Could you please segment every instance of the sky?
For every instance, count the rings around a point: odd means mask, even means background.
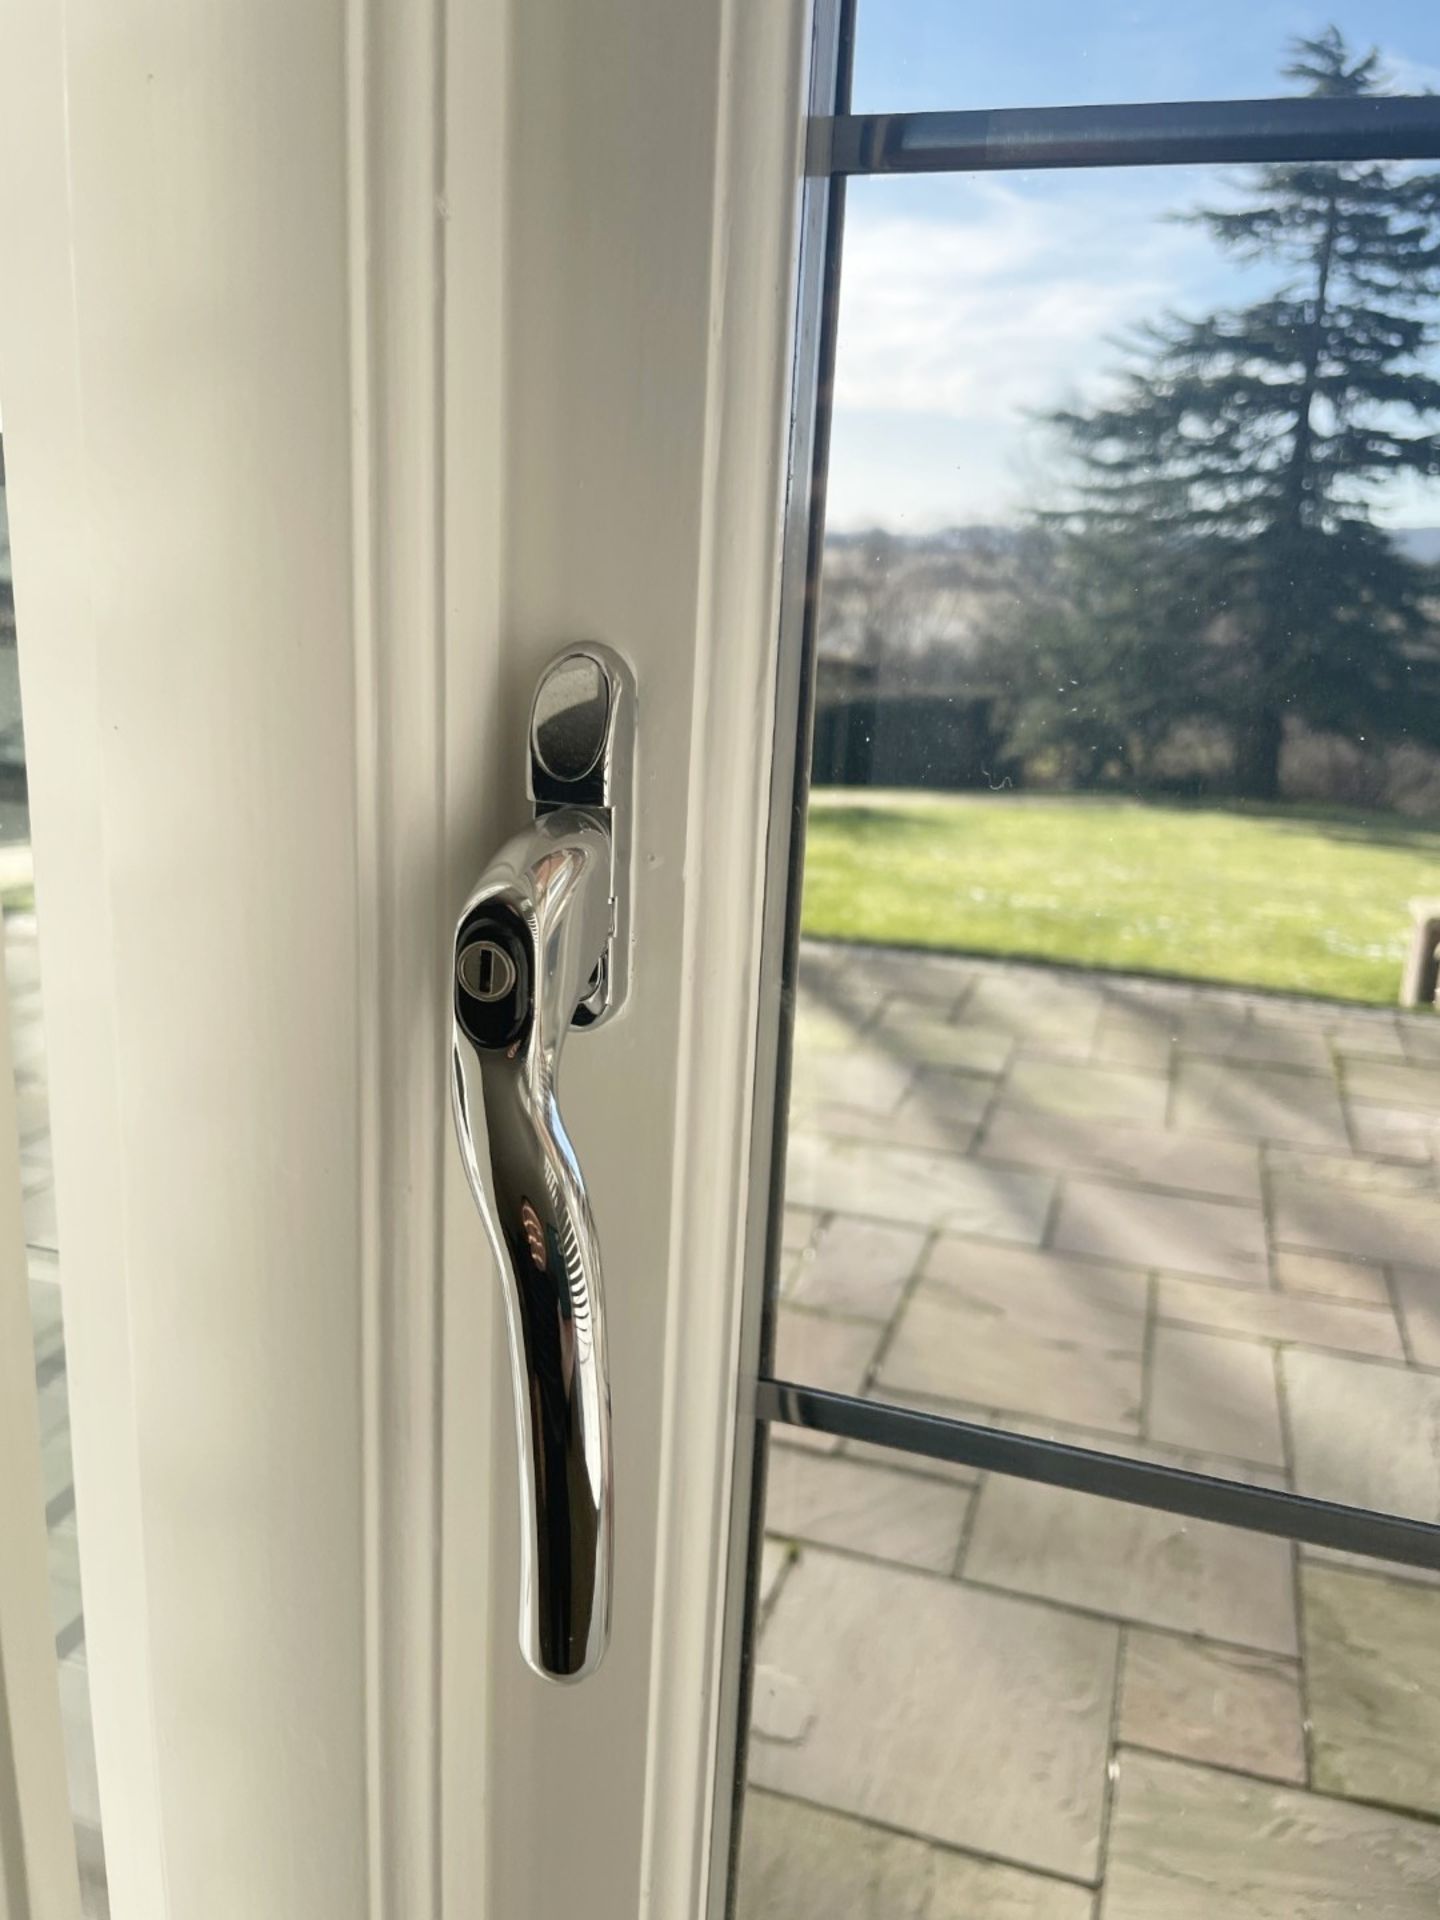
[[[879,525],[914,533],[953,523],[1011,523],[1054,492],[1055,443],[1033,412],[1099,397],[1118,362],[1116,336],[1167,309],[1196,314],[1258,295],[1274,277],[1224,257],[1204,233],[1167,217],[1186,206],[1225,204],[1243,196],[1243,171],[1187,167],[853,180],[848,191],[827,522],[836,529]],[[1400,91],[1440,90],[1440,0],[1141,0],[859,0],[853,107],[861,111],[1081,104],[1107,101],[1262,97],[1293,89],[1279,74],[1288,39],[1336,23],[1356,47],[1378,46]],[[1440,486],[1395,488],[1376,510],[1394,525],[1440,526]]]

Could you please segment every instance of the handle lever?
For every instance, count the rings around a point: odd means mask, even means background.
[[[556,1085],[562,1048],[572,1025],[593,1025],[617,1012],[629,980],[626,949],[630,764],[634,693],[627,668],[610,650],[593,645],[562,654],[541,682],[532,714],[530,787],[537,821],[498,852],[465,904],[457,926],[454,953],[452,1105],[465,1173],[500,1267],[505,1292],[520,1469],[522,1524],[520,1643],[527,1664],[546,1678],[577,1680],[598,1666],[608,1640],[612,1565],[610,1411],[600,1253],[585,1183],[560,1113]]]

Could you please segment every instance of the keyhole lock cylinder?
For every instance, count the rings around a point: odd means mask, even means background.
[[[491,1003],[506,997],[516,985],[517,972],[514,962],[502,946],[493,940],[479,939],[468,944],[459,955],[457,968],[460,985],[468,996],[483,1003]]]

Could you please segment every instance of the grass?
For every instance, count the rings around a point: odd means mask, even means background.
[[[1440,897],[1440,824],[1338,809],[1164,804],[1085,797],[973,796],[829,789],[812,794],[802,908],[804,931],[815,936],[1038,959],[1129,972],[1146,972],[1385,1004],[1394,1004],[1410,928],[1409,899],[1417,895]]]

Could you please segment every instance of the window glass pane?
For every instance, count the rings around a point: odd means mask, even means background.
[[[1440,415],[1435,194],[1420,168],[1311,168],[1225,173],[1202,169],[851,183],[845,243],[776,1363],[781,1376],[1105,1446],[1182,1449],[1227,1472],[1272,1474],[1299,1492],[1440,1521],[1440,1031],[1424,978],[1440,915]]]
[[[737,1908],[742,1920],[967,1920],[979,1914],[1046,1920],[1259,1920],[1366,1913],[1430,1920],[1440,1888],[1440,1796],[1432,1757],[1440,1734],[1440,1596],[1433,1585],[1268,1538],[997,1476],[935,1476],[908,1462],[776,1447],[772,1456]]]
[[[90,1711],[88,1674],[79,1568],[76,1500],[71,1452],[62,1283],[50,1134],[45,1031],[38,948],[18,664],[17,631],[7,513],[3,442],[0,438],[0,897],[23,1201],[50,1559],[50,1592],[71,1798],[86,1920],[103,1920],[108,1910]]]
[[[1416,93],[1440,87],[1440,24],[1428,0],[1343,0],[1316,5],[1307,0],[1216,0],[1202,10],[1178,7],[1164,0],[1105,0],[1081,8],[1060,0],[1015,0],[1007,7],[960,6],[953,0],[859,0],[853,87],[853,108],[866,112],[994,108],[1141,101],[1260,98],[1296,91],[1298,83],[1284,75],[1288,42],[1297,35],[1318,36],[1334,25],[1362,52],[1378,49],[1398,91]]]

